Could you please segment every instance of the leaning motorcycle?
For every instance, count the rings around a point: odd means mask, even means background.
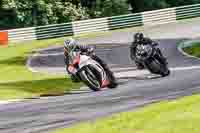
[[[91,58],[91,56],[89,56],[87,52],[83,53],[84,52],[80,52],[72,51],[74,52],[70,52],[70,55],[72,63],[69,65],[68,69],[70,73],[77,75],[78,79],[87,85],[90,89],[94,91],[98,91],[102,90],[102,88],[108,87],[113,88],[111,87],[113,82],[110,80],[109,79],[107,74],[102,66],[96,61]]]
[[[164,77],[169,75],[170,73],[170,71],[168,67],[167,63],[163,63],[166,61],[161,61],[161,58],[158,57],[162,55],[158,55],[160,54],[158,53],[156,48],[150,45],[141,45],[143,44],[136,46],[136,59],[144,65],[150,72],[154,74],[158,74]]]

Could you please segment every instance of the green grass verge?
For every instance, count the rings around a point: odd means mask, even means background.
[[[146,108],[140,109],[134,112],[128,112],[119,114],[93,122],[92,121],[87,123],[76,125],[76,126],[64,129],[59,129],[53,133],[200,133],[200,127],[199,125],[200,121],[200,95],[196,95],[194,96],[186,97],[176,101],[164,102],[159,103],[147,106]]]
[[[200,42],[197,42],[193,44],[193,46],[182,49],[189,54],[197,57],[200,57]]]
[[[36,49],[40,48],[49,47],[47,46],[58,44],[58,45],[63,44],[64,38],[60,38],[56,39],[42,40],[39,41],[25,42],[13,45],[11,44],[7,47],[0,47],[0,100],[10,99],[27,98],[44,95],[57,95],[62,94],[69,91],[73,88],[79,88],[81,84],[75,84],[71,82],[71,80],[62,75],[50,75],[38,73],[33,73],[29,71],[25,64],[26,64],[27,57],[32,54]]]

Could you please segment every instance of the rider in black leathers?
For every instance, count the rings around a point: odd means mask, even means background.
[[[106,63],[97,56],[94,53],[94,47],[92,46],[81,44],[79,44],[76,40],[71,38],[72,39],[65,40],[64,45],[64,60],[66,65],[66,69],[72,80],[72,81],[77,82],[78,80],[77,75],[74,75],[69,72],[68,67],[70,63],[70,57],[69,53],[71,50],[75,51],[79,51],[88,53],[91,57],[93,59],[99,63],[104,69],[106,73],[107,73],[109,78],[112,82],[112,86],[109,88],[113,88],[117,86],[117,83],[113,73],[108,67]]]
[[[138,69],[144,69],[144,65],[138,60],[137,60],[135,56],[136,50],[137,45],[143,44],[144,45],[152,45],[150,46],[154,47],[158,46],[158,43],[154,41],[149,38],[144,37],[143,33],[136,33],[134,36],[134,40],[131,45],[130,48],[130,58],[135,61],[135,63]],[[163,63],[167,64],[166,58],[163,55],[159,48],[156,48],[158,55],[158,59]]]

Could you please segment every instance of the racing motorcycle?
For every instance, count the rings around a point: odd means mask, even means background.
[[[78,80],[81,81],[88,86],[91,90],[95,91],[99,91],[106,87],[110,88],[114,88],[114,84],[109,78],[109,77],[103,67],[96,61],[91,58],[91,57],[87,52],[73,51],[74,52],[70,52],[70,57],[73,59],[69,59],[73,62],[69,65],[68,69],[70,73],[77,75]]]
[[[143,44],[136,46],[136,59],[144,65],[150,72],[154,74],[158,74],[162,76],[163,77],[168,76],[170,73],[170,69],[169,71],[168,64],[166,63],[162,63],[166,61],[161,61],[159,58],[159,56],[161,56],[157,50],[157,48],[150,45],[141,45]]]

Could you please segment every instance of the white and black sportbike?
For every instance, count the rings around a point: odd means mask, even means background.
[[[69,66],[68,68],[69,72],[76,75],[78,79],[87,85],[91,90],[95,91],[99,91],[106,87],[110,88],[114,88],[113,85],[113,81],[112,81],[107,77],[109,77],[104,69],[98,62],[91,58],[91,56],[86,53],[73,51],[74,52],[70,52],[70,55],[72,62]]]
[[[163,58],[158,57],[161,56],[158,51],[157,48],[150,45],[146,45],[140,44],[142,45],[137,45],[136,50],[136,54],[135,52],[136,59],[146,67],[150,72],[154,74],[158,74],[164,77],[169,75],[170,74],[170,70],[169,70],[167,61],[163,61]]]

